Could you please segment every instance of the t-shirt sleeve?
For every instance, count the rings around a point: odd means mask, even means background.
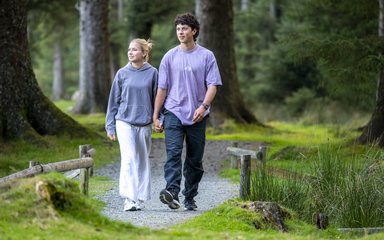
[[[218,86],[222,85],[222,83],[221,78],[218,66],[214,55],[211,53],[208,58],[207,67],[207,73],[206,82],[207,86],[213,85]]]
[[[159,68],[159,69],[158,88],[164,89],[168,89],[168,81],[169,75],[168,62],[166,58],[166,56],[165,55],[161,62]]]

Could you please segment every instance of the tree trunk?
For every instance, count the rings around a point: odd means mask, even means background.
[[[61,43],[60,39],[55,39],[54,44],[54,55],[53,70],[53,74],[52,95],[52,100],[55,101],[62,99],[64,91],[63,90],[63,71],[62,50]]]
[[[113,79],[116,73],[121,67],[121,58],[120,56],[122,52],[127,52],[128,39],[124,42],[122,47],[122,41],[118,41],[116,40],[110,39],[109,44],[109,48],[110,52],[109,56],[110,74],[110,78]],[[124,22],[126,17],[124,13],[125,9],[124,2],[123,0],[117,0],[115,4],[112,4],[109,12],[109,16],[112,23],[113,27],[109,29],[110,35],[113,39],[113,35],[117,32],[120,31],[121,27],[125,26]]]
[[[364,127],[363,132],[358,138],[357,142],[364,144],[377,144],[381,147],[384,147],[384,68],[379,73],[377,82],[376,101],[374,111],[368,124]],[[379,37],[384,38],[384,0],[379,0],[379,26],[378,33]],[[382,55],[382,53],[379,54]]]
[[[0,0],[0,103],[0,141],[5,141],[16,138],[20,138],[31,141],[39,139],[39,135],[52,135],[67,134],[71,136],[86,136],[90,133],[85,128],[63,113],[44,96],[38,85],[33,71],[28,47],[27,34],[27,0]]]
[[[249,0],[241,0],[241,8],[240,6],[241,11],[247,11],[249,7]]]
[[[124,20],[124,1],[122,0],[118,0],[117,3],[117,18],[119,22],[123,22]]]
[[[213,51],[216,57],[222,78],[223,85],[219,89],[216,97],[213,103],[212,111],[210,119],[210,124],[215,125],[222,123],[225,119],[230,118],[240,123],[254,123],[262,125],[248,109],[245,105],[240,91],[236,72],[236,68],[234,48],[233,12],[233,7],[232,0],[212,0],[208,1],[200,0],[196,0],[196,14],[200,22],[200,33],[198,39],[199,44]]]
[[[83,114],[99,112],[105,112],[107,107],[109,91],[111,84],[109,65],[108,19],[108,0],[80,0],[80,79],[79,94],[76,105],[73,110],[74,113],[79,113]]]

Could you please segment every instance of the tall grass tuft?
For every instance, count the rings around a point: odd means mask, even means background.
[[[286,176],[283,178],[277,178],[268,170],[266,166],[261,164],[252,172],[251,179],[251,183],[250,200],[255,201],[271,201],[276,202],[284,206],[295,210],[299,212],[303,211],[306,199],[306,195],[308,191],[308,185],[303,184],[304,180],[300,174],[295,174]]]
[[[341,147],[329,144],[319,146],[318,155],[309,161],[312,163],[311,177],[305,177],[299,173],[282,177],[272,173],[266,166],[259,166],[252,172],[250,200],[255,201],[273,201],[296,211],[301,218],[309,222],[313,222],[313,217],[318,213],[329,215],[330,223],[338,227],[374,227],[383,226],[384,222],[384,169],[383,156],[380,156],[380,150],[368,150],[364,153],[359,154],[355,153],[352,156],[344,153]]]
[[[362,155],[356,154],[349,158],[343,157],[339,148],[332,147],[331,145],[325,145],[319,148],[319,154],[314,163],[314,175],[316,180],[312,185],[311,191],[309,197],[314,210],[327,213],[334,222],[341,227],[373,227],[382,226],[384,222],[383,212],[384,200],[383,188],[384,190],[382,159],[377,159],[379,151],[368,151]]]

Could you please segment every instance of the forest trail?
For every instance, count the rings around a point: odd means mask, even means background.
[[[95,175],[110,177],[117,184],[113,188],[97,198],[106,203],[105,209],[103,210],[103,214],[111,219],[130,223],[136,226],[158,229],[165,228],[188,220],[214,208],[229,199],[238,197],[239,193],[239,186],[229,181],[218,176],[218,172],[224,167],[226,159],[229,159],[226,151],[227,147],[231,147],[234,141],[207,141],[203,163],[205,172],[202,180],[199,186],[199,193],[195,199],[198,206],[197,211],[185,211],[183,206],[177,210],[170,210],[167,205],[162,204],[159,199],[159,193],[165,186],[165,182],[163,174],[163,168],[166,158],[163,139],[153,139],[150,158],[151,162],[152,188],[152,199],[146,202],[144,210],[132,212],[123,212],[123,200],[118,193],[118,181],[120,165],[119,161],[104,167],[95,171]],[[254,142],[239,142],[237,146],[247,149],[257,149],[258,143]],[[185,199],[180,193],[180,203]]]

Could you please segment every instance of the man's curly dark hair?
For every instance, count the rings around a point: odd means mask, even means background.
[[[175,19],[174,22],[175,26],[179,25],[179,24],[183,25],[187,25],[193,29],[196,29],[196,32],[194,36],[194,40],[195,42],[199,34],[200,24],[197,19],[193,14],[189,13],[184,13],[182,14],[178,14]]]

